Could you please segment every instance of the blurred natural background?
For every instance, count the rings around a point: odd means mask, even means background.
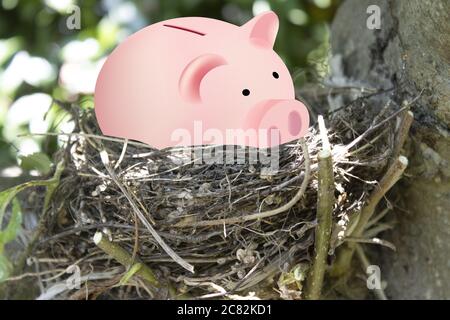
[[[53,155],[64,138],[60,133],[71,132],[73,126],[67,113],[58,101],[67,107],[73,102],[84,108],[93,108],[92,96],[97,75],[107,55],[130,34],[152,23],[181,16],[206,16],[241,25],[259,13],[274,10],[280,18],[280,28],[275,49],[285,61],[298,89],[306,83],[320,83],[329,72],[330,28],[332,35],[333,57],[339,57],[343,72],[334,76],[340,77],[340,88],[361,94],[360,86],[371,88],[391,88],[374,97],[381,107],[388,98],[393,113],[397,105],[411,105],[414,119],[410,136],[401,152],[410,159],[407,172],[392,200],[396,228],[385,238],[395,244],[396,252],[381,251],[380,261],[389,297],[396,299],[450,299],[450,233],[450,147],[449,86],[450,0],[422,1],[354,0],[155,0],[0,0],[0,190],[31,179],[33,175],[44,175],[50,171]],[[2,241],[14,238],[21,219],[11,219],[11,230],[5,230],[0,246],[0,271],[11,267],[2,252]],[[380,29],[369,28],[367,23],[373,15],[368,7],[376,7],[381,19]],[[354,114],[365,115],[366,103],[358,98]],[[20,217],[19,205],[12,205],[12,217]],[[387,224],[380,230],[387,230]]]
[[[145,0],[138,1],[110,0],[95,1],[91,0],[46,0],[38,1],[0,0],[0,180],[0,190],[19,181],[6,182],[5,178],[9,179],[26,174],[45,174],[51,163],[51,158],[58,146],[58,137],[32,134],[50,132],[70,132],[71,124],[65,111],[55,103],[54,99],[65,102],[76,102],[87,108],[92,107],[92,95],[97,75],[106,56],[127,36],[152,23],[181,16],[202,16],[215,18],[241,25],[257,14],[269,10],[275,11],[280,17],[280,29],[275,49],[285,61],[294,78],[296,86],[301,86],[302,82],[321,79],[327,72],[329,25],[338,5],[339,0],[234,0],[230,1],[212,0]],[[79,17],[79,28],[75,25]],[[76,28],[71,30],[67,24]]]

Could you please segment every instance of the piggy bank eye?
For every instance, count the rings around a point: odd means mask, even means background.
[[[275,79],[278,79],[279,78],[279,74],[277,72],[273,72],[272,74]]]
[[[250,91],[248,89],[244,89],[242,92],[243,95],[245,96],[249,96],[250,95]]]

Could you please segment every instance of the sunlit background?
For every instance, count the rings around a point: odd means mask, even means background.
[[[32,134],[51,132],[70,132],[73,126],[66,112],[53,101],[57,100],[81,104],[85,108],[93,107],[92,96],[97,75],[108,53],[128,35],[154,22],[182,16],[202,16],[220,19],[239,25],[243,24],[255,15],[268,10],[276,11],[280,19],[280,28],[275,49],[285,61],[294,78],[295,85],[300,86],[307,81],[320,81],[328,71],[327,59],[329,52],[328,39],[329,25],[340,0],[234,0],[230,1],[212,0],[143,0],[139,1],[107,0],[98,1],[90,0],[48,0],[38,1],[0,0],[0,190],[5,187],[1,182],[2,178],[31,174],[45,174],[46,163],[51,163],[51,158],[61,140],[54,136],[38,136]],[[68,20],[76,14],[79,7],[80,29],[68,29]]]

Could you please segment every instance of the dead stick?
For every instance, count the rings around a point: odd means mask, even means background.
[[[96,232],[93,238],[94,243],[102,250],[121,264],[126,267],[128,267],[135,263],[135,261],[132,257],[127,251],[117,244],[108,240],[102,232]],[[140,276],[156,287],[159,287],[159,283],[156,277],[151,269],[143,263],[141,263],[141,268],[135,273]]]
[[[406,110],[401,120],[401,122],[398,131],[396,135],[396,139],[394,148],[393,153],[393,162],[399,155],[400,157],[401,150],[404,145],[409,133],[410,129],[411,126],[414,119],[414,115],[410,110]]]
[[[318,155],[319,164],[318,183],[318,192],[317,215],[318,225],[315,232],[315,253],[311,270],[308,276],[306,291],[306,298],[312,300],[316,300],[320,298],[326,266],[326,260],[328,252],[330,240],[332,223],[332,213],[335,200],[334,193],[334,181],[332,157],[330,150],[321,150]]]

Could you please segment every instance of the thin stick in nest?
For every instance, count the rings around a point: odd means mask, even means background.
[[[101,232],[97,232],[93,238],[94,243],[101,249],[106,253],[118,261],[118,262],[127,267],[136,262],[134,258],[124,249],[117,244],[112,242],[105,238],[104,234]],[[160,285],[153,271],[144,264],[141,264],[141,268],[136,273],[145,279],[153,285],[159,287]]]
[[[132,208],[140,220],[149,231],[153,237],[167,254],[176,262],[181,266],[192,273],[194,273],[194,266],[187,262],[182,258],[171,248],[170,248],[156,231],[141,211],[128,190],[118,179],[114,171],[109,164],[109,160],[107,152],[103,150],[100,153],[101,158],[104,165],[112,179],[116,184],[125,196],[130,204]]]
[[[316,300],[320,298],[326,266],[326,260],[330,243],[330,239],[332,226],[332,217],[335,200],[334,194],[335,188],[334,182],[333,163],[332,154],[323,117],[319,115],[319,125],[322,142],[322,149],[318,155],[319,165],[318,186],[317,215],[318,225],[315,231],[315,253],[311,269],[307,279],[306,295],[307,299]]]

